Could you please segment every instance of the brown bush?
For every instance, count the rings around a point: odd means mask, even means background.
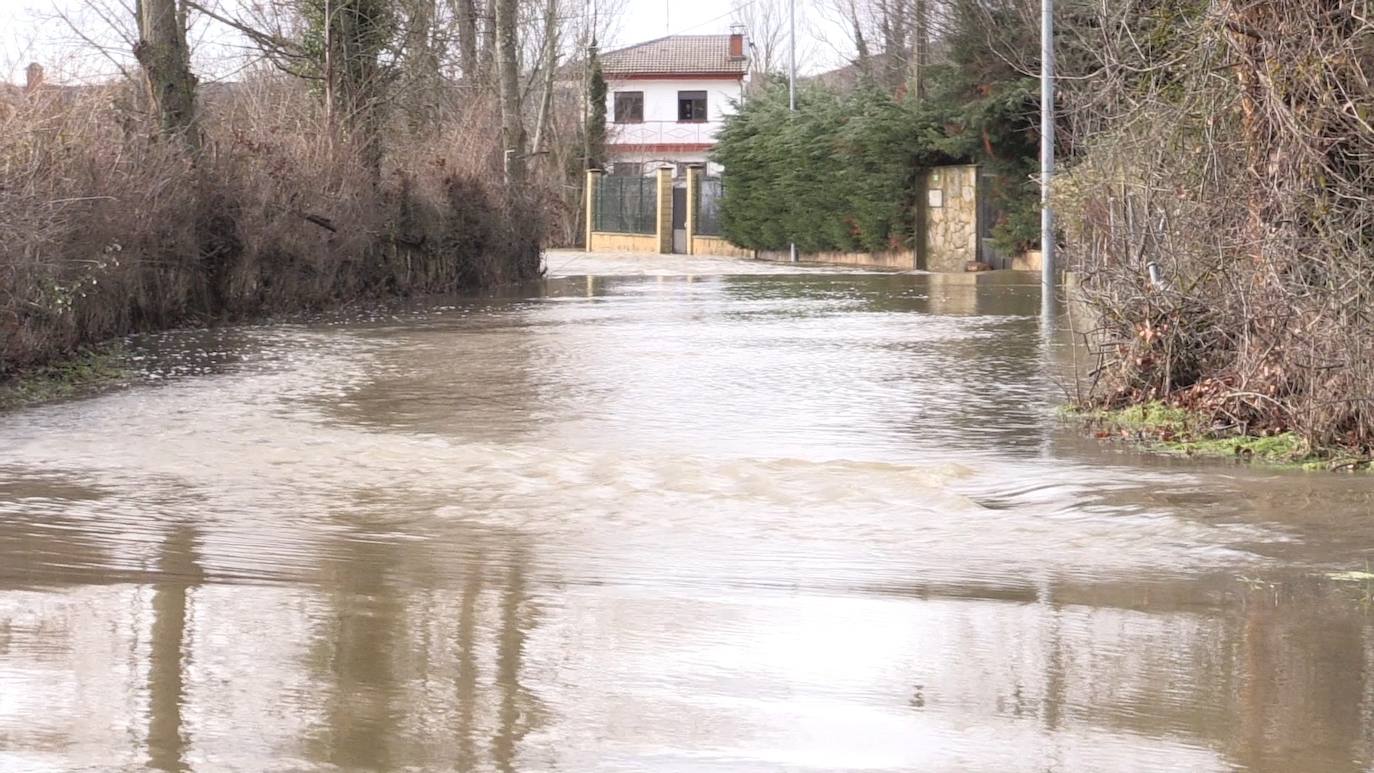
[[[1374,58],[1368,45],[1374,26],[1350,5],[1318,0],[1199,5],[1173,0],[1149,0],[1105,8],[1083,27],[1091,74],[1072,90],[1078,159],[1057,190],[1075,268],[1082,272],[1081,297],[1094,312],[1093,338],[1102,359],[1094,402],[1115,405],[1158,399],[1209,414],[1219,431],[1249,433],[1294,430],[1315,448],[1343,447],[1368,454],[1374,447],[1374,361],[1371,353],[1374,302],[1374,129],[1366,120],[1374,111]]]
[[[193,163],[176,144],[160,141],[131,88],[48,89],[8,100],[10,109],[0,112],[0,377],[91,342],[139,330],[272,312],[318,308],[346,300],[397,294],[432,293],[533,277],[538,274],[541,231],[535,198],[510,200],[500,183],[496,134],[480,107],[442,127],[423,143],[395,143],[406,151],[389,154],[379,179],[362,164],[349,137],[328,131],[315,101],[296,81],[264,78],[207,93],[204,103],[205,152]]]

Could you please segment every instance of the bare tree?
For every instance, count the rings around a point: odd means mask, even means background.
[[[943,6],[935,0],[831,0],[829,10],[848,34],[850,50],[854,62],[862,74],[894,92],[904,88],[919,97],[924,96],[926,79],[929,68],[932,47],[940,35],[939,27]]]
[[[733,22],[744,27],[752,55],[752,69],[757,74],[769,74],[779,69],[785,64],[788,45],[788,0],[734,0],[731,16]]]
[[[526,140],[522,104],[518,55],[520,43],[518,32],[518,0],[493,0],[495,14],[496,52],[498,64],[497,73],[505,167],[508,182],[512,188],[522,187],[526,180]]]
[[[440,105],[442,84],[441,73],[441,57],[447,41],[440,35],[437,0],[400,0],[397,7],[403,16],[402,25],[404,35],[400,61],[402,66],[406,96],[405,103],[412,131],[422,132],[435,125]]]
[[[200,140],[196,119],[196,77],[191,73],[186,36],[185,16],[178,9],[176,0],[136,0],[135,10],[138,22],[139,39],[134,48],[134,53],[143,71],[149,95],[157,111],[161,131],[166,135],[180,138],[193,150],[199,150]]]
[[[543,43],[541,59],[541,65],[543,69],[543,80],[540,103],[536,121],[532,147],[537,151],[542,147],[545,131],[550,120],[559,58],[560,27],[558,20],[559,0],[546,0],[543,30]]]
[[[476,81],[480,68],[479,63],[478,44],[480,36],[479,29],[479,10],[476,0],[452,0],[455,12],[455,21],[459,45],[459,61],[464,80]]]
[[[1064,91],[1075,158],[1055,195],[1072,259],[1084,280],[1078,293],[1093,309],[1091,336],[1100,358],[1090,396],[1110,408],[1157,400],[1195,412],[1213,437],[1295,432],[1308,450],[1344,448],[1352,457],[1334,464],[1366,464],[1374,454],[1374,363],[1369,344],[1374,277],[1369,246],[1374,235],[1374,129],[1368,121],[1374,102],[1367,45],[1374,24],[1359,6],[1280,0],[1268,3],[1221,2],[1185,14],[1138,1],[1090,7],[1079,24],[1064,25],[1070,46],[1091,65]]]
[[[912,24],[909,49],[909,91],[917,100],[924,100],[927,92],[926,83],[929,64],[929,54],[931,33],[930,26],[930,10],[931,0],[912,0]]]

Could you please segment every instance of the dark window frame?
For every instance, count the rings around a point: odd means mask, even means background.
[[[709,119],[707,91],[677,91],[678,123],[706,123]]]
[[[626,124],[643,123],[644,101],[644,91],[615,91],[613,97],[613,121],[617,124]],[[622,112],[622,97],[626,99],[626,109]],[[631,105],[636,109],[630,112]],[[631,112],[635,114],[626,116],[626,114]]]

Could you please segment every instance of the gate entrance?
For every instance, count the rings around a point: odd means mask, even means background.
[[[672,252],[678,254],[684,254],[688,252],[687,244],[686,225],[687,203],[687,190],[685,186],[675,185],[672,191]]]

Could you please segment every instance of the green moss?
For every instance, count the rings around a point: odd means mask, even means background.
[[[1171,407],[1159,402],[1151,402],[1126,408],[1116,412],[1113,421],[1122,428],[1145,432],[1160,433],[1190,433],[1194,431],[1195,417],[1183,409]]]
[[[1193,437],[1167,444],[1176,446],[1179,451],[1192,455],[1214,457],[1241,457],[1273,464],[1302,464],[1320,461],[1308,451],[1305,442],[1294,433],[1288,432],[1269,436]]]
[[[1205,418],[1187,410],[1155,401],[1114,410],[1065,408],[1061,413],[1067,418],[1090,427],[1103,439],[1122,439],[1154,452],[1205,458],[1227,458],[1273,466],[1311,470],[1368,467],[1354,459],[1345,459],[1333,451],[1311,448],[1304,438],[1291,431],[1269,435],[1219,435],[1208,427]]]
[[[69,357],[49,364],[28,369],[12,375],[0,382],[0,410],[8,410],[50,401],[83,396],[127,382],[131,375],[123,349],[117,343],[79,349]]]

